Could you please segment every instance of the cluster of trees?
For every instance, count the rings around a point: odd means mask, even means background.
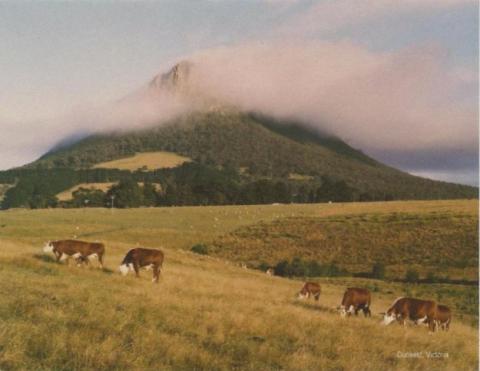
[[[53,207],[98,207],[111,206],[118,207],[204,205],[294,203],[335,202],[343,202],[377,198],[373,193],[367,197],[348,185],[343,181],[336,181],[325,176],[308,181],[284,180],[276,178],[265,178],[259,179],[242,175],[232,166],[215,167],[202,165],[197,163],[186,163],[176,168],[151,171],[134,171],[107,169],[76,170],[72,169],[28,169],[16,170],[2,175],[7,179],[17,183],[6,192],[2,205],[4,209],[16,207],[38,208]],[[116,182],[108,191],[81,188],[73,193],[73,200],[60,202],[56,197],[57,194],[78,184]]]
[[[339,267],[333,263],[321,264],[315,260],[304,260],[298,257],[295,257],[291,260],[283,260],[277,263],[273,268],[276,275],[284,277],[332,277],[349,275],[346,270]],[[264,271],[269,268],[268,264],[262,263],[258,268]]]

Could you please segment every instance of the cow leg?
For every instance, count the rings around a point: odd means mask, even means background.
[[[156,263],[153,267],[153,277],[152,282],[157,283],[158,283],[159,279],[160,271],[159,267]]]
[[[135,262],[134,261],[133,266],[135,273],[136,277],[139,278],[139,267],[138,263]]]
[[[354,312],[355,316],[359,316],[358,315],[359,308],[357,307],[355,307]]]
[[[436,321],[431,318],[428,318],[427,320],[429,328],[429,329],[431,332],[435,332],[436,328],[436,323],[435,323]]]
[[[318,302],[320,294],[316,294],[314,297],[316,302],[317,300]]]
[[[371,312],[369,308],[370,307],[364,307],[363,310],[364,316],[367,317],[371,317]]]

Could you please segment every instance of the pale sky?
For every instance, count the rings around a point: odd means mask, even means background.
[[[156,74],[167,69],[180,59],[193,55],[218,55],[218,49],[236,50],[231,56],[245,56],[245,45],[270,45],[270,52],[285,43],[309,50],[304,62],[315,72],[315,62],[325,51],[324,42],[328,43],[329,57],[348,54],[359,72],[364,62],[379,69],[375,61],[389,60],[381,65],[382,73],[368,73],[373,79],[387,76],[393,83],[406,74],[426,83],[413,85],[412,99],[425,101],[421,114],[402,117],[401,112],[409,108],[400,104],[410,98],[408,91],[398,96],[400,101],[393,106],[381,100],[381,107],[371,107],[368,114],[356,114],[355,109],[360,103],[353,93],[341,103],[352,109],[343,116],[350,124],[338,130],[340,136],[381,161],[419,175],[469,184],[478,184],[478,4],[472,0],[336,0],[304,1],[300,0],[230,1],[175,0],[171,1],[129,2],[102,1],[80,2],[0,2],[0,170],[21,165],[34,160],[66,136],[75,135],[77,131],[89,132],[91,127],[71,124],[63,119],[82,107],[106,104],[121,98],[144,85]],[[398,134],[404,118],[413,127],[401,135],[402,145],[395,148],[388,143],[388,132]],[[426,116],[438,116],[432,124],[431,144],[417,138],[428,135],[425,126],[420,132],[414,130]],[[377,133],[370,142],[352,129],[355,125]],[[388,121],[389,114],[398,118],[382,128],[370,118],[379,109],[379,119]],[[418,94],[425,84],[451,91],[448,95],[429,90]],[[427,71],[411,71],[403,66],[404,58],[412,66],[423,66]],[[375,94],[363,84],[355,85],[364,94]],[[326,109],[329,113],[321,117],[339,117],[338,111]],[[332,78],[332,91],[344,92]],[[272,76],[291,71],[287,65]],[[287,59],[279,52],[279,66]],[[438,72],[432,75],[426,66]],[[308,117],[316,118],[316,111]],[[408,141],[415,145],[404,146]],[[333,99],[328,105],[335,106]]]

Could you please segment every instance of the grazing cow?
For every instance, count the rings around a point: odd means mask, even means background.
[[[274,270],[273,268],[269,268],[266,270],[266,274],[270,276],[273,276],[274,274]]]
[[[448,331],[451,322],[451,318],[452,316],[451,311],[447,306],[438,304],[434,319],[436,329],[440,328],[445,331]]]
[[[318,301],[321,293],[321,288],[319,284],[312,282],[306,282],[298,294],[298,298],[302,299],[305,298],[310,298],[310,295],[314,297],[315,301]]]
[[[341,316],[344,317],[348,316],[352,314],[358,315],[358,311],[361,310],[363,311],[365,317],[371,316],[370,306],[371,304],[371,295],[369,290],[362,288],[347,288],[344,294],[341,305],[339,308]]]
[[[437,304],[433,301],[424,300],[412,298],[404,298],[402,297],[395,300],[394,302],[384,315],[382,324],[387,325],[396,320],[401,324],[406,325],[408,320],[414,321],[417,324],[426,323],[431,331],[435,331],[435,317],[437,310]]]
[[[89,259],[93,258],[97,258],[101,268],[103,268],[103,258],[105,251],[105,247],[103,243],[79,241],[80,240],[59,240],[57,241],[50,241],[46,243],[43,249],[44,252],[53,252],[57,262],[60,261],[67,260],[67,265],[70,258],[73,257],[79,265],[82,262],[89,263]]]
[[[153,277],[152,282],[158,283],[160,272],[163,264],[164,256],[163,252],[159,250],[155,249],[139,248],[133,248],[127,253],[122,262],[119,268],[120,271],[124,276],[128,274],[129,271],[134,271],[137,278],[139,277],[139,269],[143,267],[147,269],[153,269]]]

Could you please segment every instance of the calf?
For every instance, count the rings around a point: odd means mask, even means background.
[[[139,269],[143,267],[147,269],[153,269],[153,277],[152,282],[158,283],[160,272],[163,264],[164,256],[163,252],[159,250],[155,249],[139,248],[134,248],[129,251],[124,258],[119,268],[120,271],[124,276],[128,274],[129,271],[134,271],[137,278],[139,277]]]
[[[347,288],[344,294],[341,305],[339,308],[341,316],[344,317],[348,316],[352,314],[358,315],[358,311],[361,310],[363,311],[365,317],[371,316],[370,306],[371,304],[371,295],[369,290],[362,288]]]
[[[46,243],[43,249],[44,252],[53,252],[57,262],[60,261],[67,260],[67,263],[72,256],[78,262],[84,262],[88,264],[89,260],[94,257],[98,259],[100,267],[103,268],[103,258],[105,251],[105,247],[103,243],[79,241],[80,240],[60,240],[56,241],[50,241]]]
[[[450,310],[447,306],[438,304],[434,319],[436,329],[440,328],[445,331],[448,331],[451,320],[452,315]]]
[[[414,321],[417,324],[424,323],[428,324],[430,331],[435,331],[435,317],[437,310],[437,304],[433,301],[424,300],[412,298],[403,298],[403,297],[395,300],[391,307],[387,311],[384,315],[384,318],[382,324],[387,325],[396,320],[400,324],[406,325],[408,320]]]
[[[310,296],[313,296],[316,301],[318,301],[321,293],[321,288],[319,284],[312,282],[306,282],[299,293],[298,294],[298,298],[302,299],[305,298],[310,298]]]

